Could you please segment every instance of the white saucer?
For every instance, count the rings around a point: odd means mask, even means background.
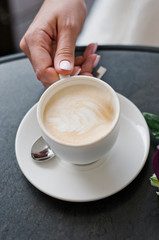
[[[40,130],[37,123],[36,114],[36,104],[31,108],[25,116],[22,121],[17,132],[15,145],[17,160],[20,168],[25,176],[36,188],[49,195],[58,199],[75,202],[83,202],[101,199],[107,197],[116,193],[125,187],[134,180],[134,179],[139,173],[145,164],[149,150],[150,140],[148,128],[146,123],[141,113],[133,103],[123,96],[119,95],[121,107],[121,125],[118,139],[113,151],[108,159],[102,159],[90,165],[82,166],[73,165],[57,158],[44,163],[37,163],[32,160],[30,152],[32,144],[34,143],[36,139],[40,137]]]

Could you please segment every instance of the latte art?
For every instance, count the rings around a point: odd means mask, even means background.
[[[83,106],[76,108],[72,113],[72,109],[64,109],[64,110],[58,117],[54,116],[48,118],[48,122],[53,124],[60,132],[73,132],[75,131],[77,135],[83,134],[89,131],[90,131],[91,128],[96,127],[100,125],[105,124],[105,119],[101,112],[96,104],[89,102],[83,102],[83,103],[79,105],[83,105]]]
[[[44,124],[47,130],[52,134],[54,138],[64,143],[73,144],[77,145],[90,143],[99,139],[105,135],[110,130],[114,116],[114,111],[111,102],[111,96],[109,92],[106,95],[106,92],[100,88],[89,85],[77,85],[65,88],[61,90],[52,97],[46,106],[44,113]]]

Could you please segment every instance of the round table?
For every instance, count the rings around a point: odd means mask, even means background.
[[[72,240],[86,239],[99,239],[116,240],[123,239],[140,240],[149,239],[153,240],[158,239],[159,215],[159,200],[155,192],[155,188],[151,187],[149,178],[152,174],[152,157],[156,149],[158,143],[152,135],[149,156],[143,169],[133,182],[121,191],[107,198],[96,201],[84,203],[75,203],[67,202],[50,197],[41,192],[29,183],[22,173],[17,163],[15,152],[15,138],[18,127],[23,117],[26,113],[39,99],[45,89],[37,79],[29,61],[22,53],[0,58],[0,124],[1,128],[0,139],[0,221],[0,239],[21,239],[25,240],[58,239]],[[159,48],[127,46],[98,46],[98,53],[102,56],[99,64],[107,68],[107,72],[102,79],[112,86],[116,91],[129,99],[139,108],[141,112],[150,112],[159,115]],[[76,51],[77,55],[82,53],[85,48],[77,46]]]

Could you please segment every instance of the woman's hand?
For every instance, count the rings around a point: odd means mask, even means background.
[[[80,56],[76,57],[74,61],[75,65],[71,74],[70,74],[71,76],[78,75],[85,75],[92,76],[93,67],[94,68],[95,68],[99,62],[100,58],[100,55],[95,54],[95,53],[97,49],[97,44],[95,43],[90,43],[86,48],[82,56]],[[52,83],[48,82],[43,83],[43,84],[46,88],[50,86],[53,82]],[[57,74],[57,77],[55,81],[57,81],[59,80],[59,76]]]
[[[80,71],[81,67],[81,74],[84,74],[87,70],[91,70],[96,59],[97,55],[91,55],[93,52],[83,55],[80,63],[79,58],[74,58],[75,47],[76,41],[84,23],[86,16],[86,6],[84,0],[45,0],[42,6],[37,15],[22,39],[20,43],[20,47],[30,60],[32,64],[38,79],[42,82],[45,87],[47,87],[59,79],[58,74],[67,75],[73,73],[77,70]],[[87,66],[93,63],[91,68]],[[77,66],[74,68],[74,61]]]

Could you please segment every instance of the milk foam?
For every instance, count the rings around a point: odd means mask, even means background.
[[[61,90],[52,97],[46,107],[44,113],[44,124],[46,128],[53,136],[60,141],[71,144],[85,144],[99,139],[107,133],[111,127],[112,122],[114,117],[114,111],[111,102],[111,96],[109,92],[107,93],[103,90],[93,86],[89,85],[78,85],[65,88]]]

